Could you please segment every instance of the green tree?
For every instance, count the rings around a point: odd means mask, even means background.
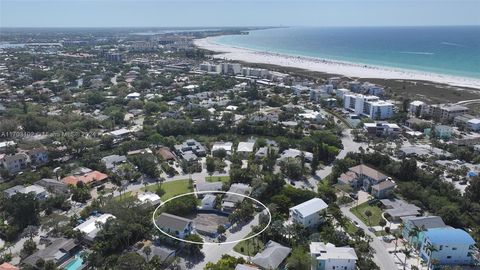
[[[37,246],[33,239],[28,239],[24,242],[23,247],[23,248],[21,251],[21,257],[24,258],[25,258],[31,255],[37,250]]]
[[[39,204],[32,192],[28,194],[16,193],[18,194],[13,195],[10,199],[5,201],[5,209],[8,214],[13,218],[13,225],[16,225],[20,230],[25,228],[29,225],[37,225],[39,222]]]
[[[240,264],[244,264],[245,260],[242,258],[236,258],[232,256],[225,254],[224,254],[220,260],[218,262],[214,263],[210,262],[206,264],[204,270],[234,270],[237,265]]]
[[[184,249],[186,253],[187,254],[197,256],[201,255],[201,250],[203,246],[203,244],[200,244],[186,243]],[[203,238],[196,234],[190,234],[185,237],[185,240],[196,242],[203,243]]]
[[[206,160],[206,167],[207,171],[211,174],[215,171],[215,159],[211,157],[207,157]]]
[[[142,269],[145,265],[145,260],[142,256],[135,252],[130,252],[122,255],[118,258],[117,265],[118,269],[125,270],[138,269]]]
[[[368,222],[369,226],[371,226],[371,222],[370,220],[372,216],[372,212],[370,210],[366,210],[364,213],[367,218],[368,218]]]
[[[287,259],[287,263],[288,269],[295,270],[301,270],[310,269],[311,267],[311,258],[308,253],[303,250],[303,249],[299,247],[295,247],[297,248],[294,248],[289,258]]]

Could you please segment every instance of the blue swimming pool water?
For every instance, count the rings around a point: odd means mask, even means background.
[[[74,260],[67,264],[67,267],[66,265],[65,270],[76,270],[80,269],[83,264],[83,259],[78,255],[76,256],[75,256]]]

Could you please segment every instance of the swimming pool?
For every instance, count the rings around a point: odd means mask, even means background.
[[[84,261],[83,260],[79,254],[77,254],[74,259],[65,266],[65,270],[77,270],[81,269],[82,266]]]

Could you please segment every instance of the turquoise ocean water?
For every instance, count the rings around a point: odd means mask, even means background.
[[[450,27],[331,27],[327,28],[319,27],[298,27],[280,28],[252,31],[247,35],[240,35],[222,36],[215,38],[217,43],[234,46],[271,52],[291,55],[312,57],[391,67],[474,78],[480,78],[480,26],[454,26]]]

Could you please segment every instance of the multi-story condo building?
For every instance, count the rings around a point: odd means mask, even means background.
[[[242,74],[242,65],[237,63],[220,63],[222,75],[223,74],[235,75]]]
[[[412,101],[409,105],[409,112],[410,114],[418,117],[422,116],[427,108],[427,104],[425,102],[421,101]]]
[[[452,121],[456,116],[459,116],[467,113],[469,109],[467,107],[459,105],[453,104],[442,104],[438,105],[432,105],[428,106],[427,114],[437,121],[446,122]]]
[[[380,120],[389,118],[393,116],[393,104],[385,101],[380,101],[378,97],[374,96],[368,96],[360,94],[349,93],[344,95],[344,108],[349,110],[359,115],[364,115],[371,118]]]
[[[242,70],[242,74],[247,77],[251,77],[264,78],[268,76],[269,75],[269,71],[266,69],[256,68],[244,67]]]
[[[201,63],[199,67],[201,71],[207,72],[210,73],[221,73],[222,71],[222,66],[218,64],[205,63]]]

